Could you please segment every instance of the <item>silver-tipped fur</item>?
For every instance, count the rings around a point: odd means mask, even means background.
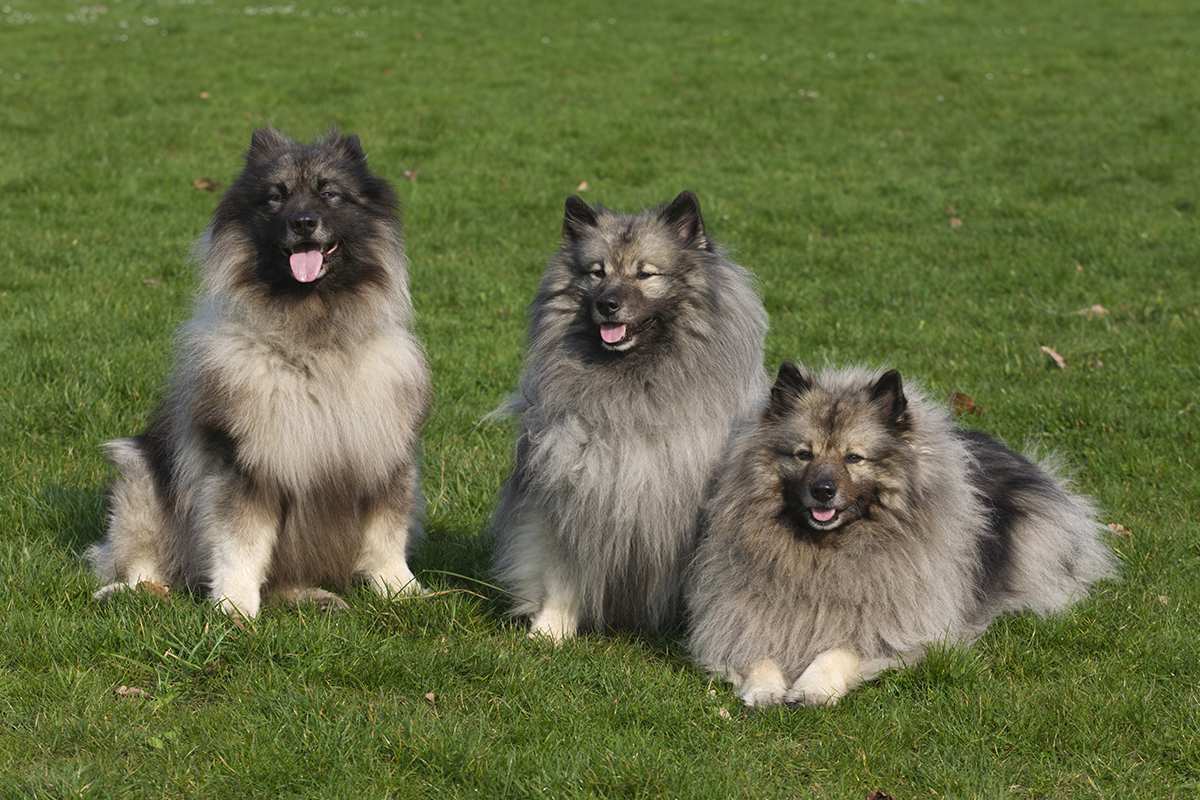
[[[761,365],[766,316],[749,274],[722,254],[707,237],[695,196],[685,192],[665,207],[629,216],[588,206],[576,197],[567,201],[562,247],[550,261],[533,305],[528,351],[519,389],[504,410],[520,418],[515,463],[492,521],[497,579],[513,595],[513,615],[532,618],[532,632],[558,639],[574,635],[580,628],[658,630],[676,623],[682,571],[693,550],[703,492],[717,458],[725,449],[733,420],[753,413],[768,383]]]
[[[689,649],[699,665],[732,681],[747,705],[833,703],[853,687],[887,669],[916,662],[931,643],[973,641],[999,613],[1030,610],[1042,615],[1060,611],[1085,596],[1093,582],[1114,574],[1115,565],[1090,499],[1072,492],[1051,461],[1032,462],[985,435],[957,429],[947,410],[901,382],[899,374],[858,368],[830,369],[815,375],[785,363],[760,422],[738,438],[714,485],[705,532],[688,577]]]
[[[418,590],[407,563],[408,546],[420,536],[419,433],[429,402],[429,376],[422,350],[412,331],[407,265],[390,186],[369,172],[357,138],[334,135],[307,146],[269,130],[256,132],[243,172],[225,195],[196,250],[202,284],[193,315],[178,331],[174,364],[165,396],[144,435],[108,443],[106,452],[119,473],[111,489],[106,537],[86,554],[104,585],[97,598],[146,580],[206,591],[225,609],[250,617],[258,613],[263,585],[286,598],[326,598],[317,586],[343,587],[356,574],[383,593]]]

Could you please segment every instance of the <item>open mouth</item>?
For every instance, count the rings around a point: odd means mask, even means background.
[[[607,350],[619,352],[630,349],[635,343],[637,335],[654,323],[655,319],[652,316],[636,327],[625,323],[600,323],[599,330],[602,346]]]
[[[338,250],[339,243],[335,242],[325,248],[313,243],[302,243],[293,247],[289,254],[289,264],[293,277],[301,283],[312,283],[325,275],[328,270],[328,258]]]
[[[836,527],[840,524],[840,520],[841,510],[830,507],[810,507],[806,509],[809,525],[814,528],[820,530],[830,530]]]

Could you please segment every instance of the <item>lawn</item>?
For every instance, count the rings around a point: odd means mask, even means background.
[[[1200,787],[1200,484],[1196,458],[1200,442],[1200,149],[1200,8],[1195,3],[1115,0],[685,4],[361,3],[108,0],[105,5],[4,0],[0,23],[0,797],[307,797],[628,796],[861,798],[876,789],[907,797],[1191,797]],[[584,182],[586,199],[629,210],[697,191],[712,235],[758,275],[771,318],[768,361],[891,363],[941,397],[965,392],[980,410],[964,423],[1062,454],[1114,524],[1123,576],[1061,619],[1005,618],[970,651],[942,651],[914,671],[886,676],[832,708],[744,713],[732,693],[688,665],[678,641],[592,636],[553,649],[502,619],[503,599],[485,584],[488,555],[480,534],[511,458],[511,430],[479,421],[516,384],[528,303],[559,233],[562,200]],[[168,368],[173,327],[187,316],[196,282],[187,253],[238,166],[252,129],[268,122],[308,139],[334,125],[360,134],[376,170],[396,181],[404,207],[414,298],[437,389],[424,452],[429,535],[414,564],[437,597],[388,603],[359,592],[340,616],[272,608],[243,631],[194,598],[129,595],[100,608],[78,553],[101,534],[107,470],[98,446],[143,426]]]

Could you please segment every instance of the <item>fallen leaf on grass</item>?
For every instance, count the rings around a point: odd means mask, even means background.
[[[960,228],[963,224],[963,220],[958,217],[951,217],[948,222],[950,227],[954,229]]]
[[[199,94],[199,99],[206,100],[210,99],[210,93],[207,91],[201,91]]]
[[[1110,311],[1100,304],[1094,304],[1089,307],[1083,308],[1076,311],[1075,314],[1083,316],[1088,319],[1092,319],[1102,317],[1108,315]]]
[[[587,191],[590,187],[588,181],[584,180],[577,185],[576,190],[578,192],[583,192]]]
[[[1158,595],[1157,599],[1160,604],[1164,606],[1169,606],[1169,597],[1166,595]]]
[[[406,180],[410,182],[415,182],[417,178],[418,174],[418,169],[415,168],[411,169],[407,169],[402,172],[402,177]]]
[[[1132,532],[1124,526],[1118,523],[1111,522],[1107,524],[1107,528],[1114,534],[1122,538],[1132,538]]]
[[[433,691],[425,693],[424,697],[428,702],[432,704],[436,704],[436,695]]]
[[[961,392],[956,392],[951,393],[950,400],[951,407],[955,416],[960,416],[968,414],[975,415],[982,415],[982,409],[971,396]]]
[[[146,592],[160,598],[168,598],[170,591],[170,587],[162,583],[151,581],[140,581],[136,587],[139,591]]]
[[[1045,353],[1054,363],[1059,369],[1065,369],[1067,366],[1065,359],[1056,351],[1051,347],[1042,345],[1040,348],[1041,352]]]
[[[220,187],[219,183],[207,177],[199,177],[192,180],[192,185],[196,190],[203,191],[214,192]]]
[[[731,715],[729,711],[724,707],[722,707],[717,710],[717,715],[722,719],[728,720],[731,719]]]
[[[114,693],[117,697],[126,699],[130,698],[143,699],[149,699],[151,696],[149,692],[139,687],[121,685],[115,688]]]

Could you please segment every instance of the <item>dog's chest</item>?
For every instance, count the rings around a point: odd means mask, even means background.
[[[282,487],[299,492],[333,482],[360,484],[364,490],[383,484],[403,462],[413,457],[414,433],[423,412],[426,376],[423,360],[415,345],[404,335],[378,337],[355,351],[306,351],[249,337],[233,337],[208,354],[209,368],[217,373],[220,389],[231,401],[226,423],[237,445],[239,463]]]

